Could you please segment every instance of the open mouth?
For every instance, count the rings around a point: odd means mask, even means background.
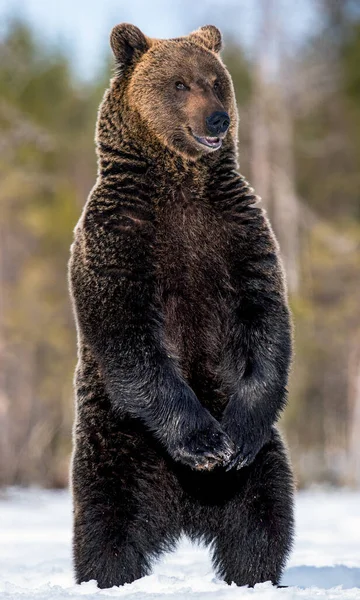
[[[197,142],[213,150],[215,150],[219,149],[222,145],[222,140],[218,137],[203,137],[193,134],[193,135]]]

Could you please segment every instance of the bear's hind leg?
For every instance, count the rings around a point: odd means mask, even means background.
[[[75,452],[73,471],[74,523],[73,550],[76,580],[79,583],[95,579],[100,588],[124,585],[149,574],[153,559],[174,546],[180,534],[178,511],[179,504],[176,483],[164,460],[139,440],[135,446],[130,438],[129,444],[132,454],[126,452],[126,439],[124,437],[122,451],[118,448],[113,453],[111,460],[108,455],[97,452],[90,463],[84,460],[85,450]]]
[[[260,582],[270,581],[275,585],[279,584],[285,564],[292,546],[293,532],[293,483],[291,471],[281,438],[275,430],[273,438],[259,453],[252,465],[237,472],[229,472],[229,486],[237,489],[236,493],[230,495],[226,503],[214,511],[213,563],[218,574],[230,585],[233,581],[239,586],[247,585],[251,587]]]
[[[119,586],[133,581],[140,578],[149,573],[151,564],[147,549],[141,542],[141,540],[121,518],[116,510],[111,510],[107,508],[96,510],[92,507],[85,507],[80,510],[80,514],[75,518],[73,547],[76,578],[77,583],[95,579],[100,588],[108,588],[114,586]],[[152,544],[157,545],[154,539]]]

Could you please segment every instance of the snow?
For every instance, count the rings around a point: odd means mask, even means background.
[[[297,498],[297,531],[295,547],[282,583],[290,587],[276,590],[270,583],[261,584],[252,589],[229,586],[216,578],[212,570],[209,554],[205,548],[191,545],[187,540],[182,540],[176,552],[166,556],[155,567],[152,575],[120,588],[99,590],[94,581],[75,586],[73,579],[71,559],[71,502],[68,492],[12,489],[4,493],[0,500],[0,600],[65,600],[71,598],[80,598],[84,600],[101,600],[106,597],[136,600],[259,600],[314,600],[318,599],[333,600],[360,599],[360,492],[315,490],[300,493]]]

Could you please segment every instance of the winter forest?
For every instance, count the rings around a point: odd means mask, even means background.
[[[224,30],[226,45],[223,57],[234,80],[240,115],[239,150],[241,170],[262,198],[280,243],[286,269],[295,326],[295,358],[289,393],[289,406],[282,421],[300,488],[315,482],[360,486],[360,21],[360,3],[345,0],[313,2],[318,24],[294,43],[287,26],[286,15],[277,10],[277,1],[259,1],[257,25],[251,48],[242,46],[240,11],[232,16],[230,28],[225,17],[198,7],[195,15],[184,6],[182,25],[185,33],[212,19]],[[68,49],[42,40],[18,14],[2,26],[0,44],[0,404],[0,486],[37,484],[50,488],[67,486],[73,412],[72,379],[76,356],[75,330],[68,297],[66,271],[72,232],[96,176],[96,164],[93,139],[97,107],[111,74],[110,53],[99,72],[83,75],[76,72]]]

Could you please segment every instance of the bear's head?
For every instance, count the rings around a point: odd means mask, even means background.
[[[230,76],[219,55],[222,45],[221,32],[214,26],[204,26],[185,37],[166,40],[151,39],[146,36],[135,26],[128,24],[119,24],[111,32],[111,45],[117,65],[117,73],[112,85],[124,87],[128,108],[139,116],[143,127],[147,128],[166,147],[188,159],[196,159],[207,153],[211,153],[220,149],[227,135],[236,139],[237,123],[237,114],[233,86]]]

